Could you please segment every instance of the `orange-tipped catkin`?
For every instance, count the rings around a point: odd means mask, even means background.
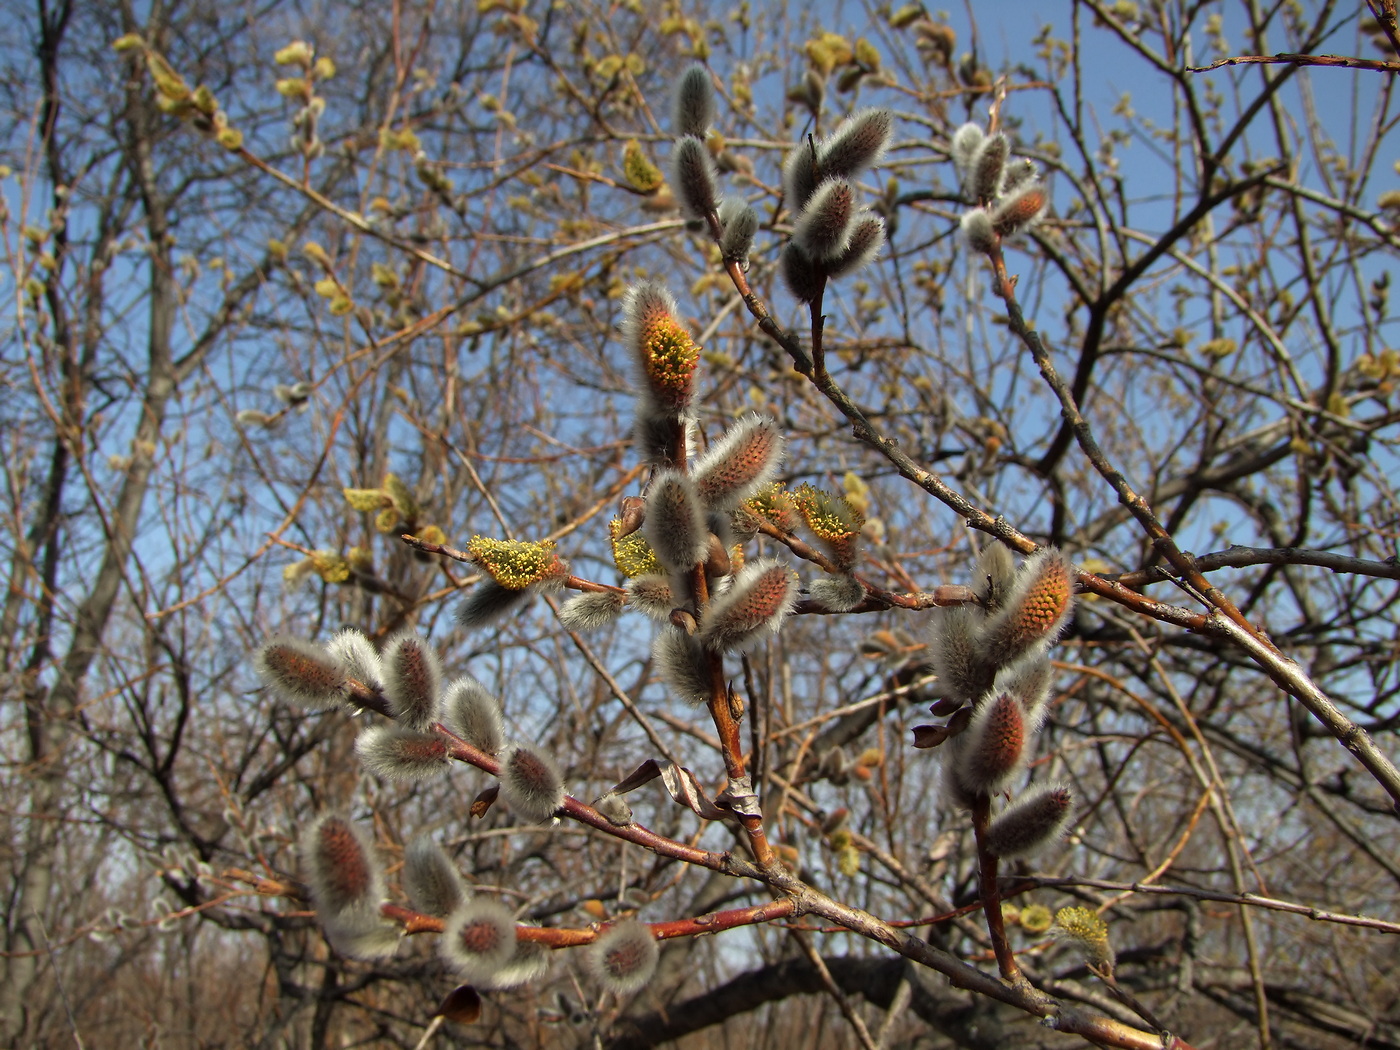
[[[637,365],[651,402],[660,410],[672,416],[686,407],[693,397],[694,373],[701,352],[678,318],[676,301],[665,288],[655,282],[645,282],[629,289],[623,303],[622,335]]]
[[[654,938],[647,926],[634,920],[625,920],[610,926],[599,935],[598,939],[584,949],[585,964],[588,970],[603,989],[619,996],[632,994],[646,985],[655,971],[659,952]]]
[[[361,762],[368,771],[386,780],[404,780],[427,779],[447,772],[450,762],[447,752],[446,739],[438,734],[421,732],[394,725],[377,725],[362,731],[356,739],[355,750]]]
[[[734,424],[725,433],[694,466],[692,477],[701,502],[712,511],[732,511],[769,482],[776,471],[783,453],[784,439],[776,421],[766,416],[751,414]]]
[[[953,767],[960,786],[973,795],[991,795],[1003,790],[1022,767],[1027,735],[1023,712],[1018,701],[1008,694],[1002,694],[977,704],[967,731],[958,738]]]
[[[478,681],[469,676],[463,676],[450,684],[445,691],[442,721],[456,734],[473,747],[491,754],[500,753],[506,746],[500,701]]]
[[[993,855],[1005,859],[1022,859],[1033,855],[1058,840],[1068,826],[1073,813],[1073,794],[1067,786],[1055,783],[1042,783],[1029,789],[1010,804],[990,825],[985,842],[986,847]]]
[[[1005,666],[1027,654],[1044,651],[1057,637],[1068,621],[1072,609],[1074,581],[1071,566],[1058,549],[1046,547],[1036,552],[1021,567],[1001,609],[989,619],[979,641],[979,656],[996,666]]]
[[[562,774],[551,756],[535,748],[517,745],[509,750],[501,762],[500,783],[500,794],[515,813],[526,821],[541,823],[549,819],[564,802],[565,792]]]
[[[736,575],[730,588],[710,602],[700,620],[699,639],[710,650],[730,652],[746,650],[778,632],[797,600],[797,577],[790,568],[774,559],[765,558],[749,563]]]
[[[452,913],[446,921],[439,943],[439,955],[465,980],[473,984],[486,984],[512,961],[517,945],[514,918],[510,910],[498,901],[479,897],[466,899]]]
[[[1028,734],[1038,731],[1048,713],[1050,695],[1054,672],[1050,659],[1044,653],[1018,662],[998,675],[996,681],[996,690],[1011,694],[1021,705]]]
[[[280,636],[263,643],[254,657],[255,670],[262,682],[281,698],[301,706],[316,709],[334,708],[344,701],[348,677],[339,662],[322,647],[296,637]]]
[[[1033,182],[1000,202],[991,213],[991,222],[994,230],[1000,237],[1008,237],[1028,227],[1038,219],[1048,203],[1048,193],[1042,184]]]
[[[416,838],[405,849],[401,880],[411,906],[422,913],[445,918],[458,908],[469,896],[460,872],[439,844],[425,835]]]
[[[442,686],[441,665],[435,649],[418,635],[410,632],[399,635],[386,646],[384,693],[395,719],[405,728],[422,731],[427,729],[437,718]]]

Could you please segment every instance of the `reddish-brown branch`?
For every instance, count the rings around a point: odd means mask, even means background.
[[[977,795],[972,806],[973,827],[978,856],[981,903],[999,970],[1005,980],[1015,983],[1024,980],[1009,943],[1005,930],[1001,899],[997,884],[999,860],[986,849],[985,840],[990,820],[990,798],[985,795]]]
[[[760,905],[717,912],[680,919],[646,924],[656,939],[663,940],[704,935],[791,917],[797,914],[796,902],[786,898]],[[540,943],[554,949],[579,946],[593,942],[608,927],[604,925],[586,928],[544,927],[520,925],[516,928],[517,940]],[[441,933],[445,924],[444,920],[400,905],[388,903],[381,905],[381,914],[403,926],[406,934]]]
[[[1223,67],[1252,64],[1282,64],[1298,66],[1312,66],[1335,67],[1388,72],[1400,72],[1400,62],[1368,59],[1334,55],[1319,55],[1292,53],[1278,53],[1271,56],[1235,56],[1222,59],[1203,67],[1188,67],[1186,72],[1197,73],[1210,71]]]

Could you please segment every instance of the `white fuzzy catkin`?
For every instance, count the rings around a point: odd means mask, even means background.
[[[362,731],[356,739],[355,752],[367,770],[382,778],[390,780],[407,780],[426,779],[444,774],[450,767],[445,738],[437,734],[421,732],[396,725],[376,725]]]
[[[953,162],[961,183],[965,186],[970,185],[970,179],[977,155],[986,137],[982,128],[977,124],[965,123],[956,130],[951,141],[951,153]]]
[[[473,747],[491,754],[499,753],[506,745],[500,701],[477,680],[468,675],[453,681],[445,690],[442,719],[449,729]]]
[[[980,253],[987,253],[992,251],[998,243],[990,215],[984,208],[975,208],[963,214],[960,220],[960,230],[966,242],[971,249]]]
[[[710,72],[699,62],[690,65],[677,80],[673,98],[673,134],[677,136],[693,136],[703,139],[714,122],[716,109],[715,95]]]
[[[624,607],[625,596],[615,591],[585,592],[572,597],[560,606],[559,621],[568,630],[581,632],[595,630],[615,621],[621,614]]]
[[[793,241],[809,258],[819,262],[839,259],[849,246],[854,226],[853,220],[856,209],[854,189],[847,180],[840,178],[823,180],[797,215],[793,229]]]
[[[652,653],[659,674],[677,696],[688,703],[699,704],[707,702],[711,695],[711,684],[707,669],[705,653],[694,640],[678,628],[668,626],[662,629],[653,640]]]
[[[675,607],[674,595],[669,582],[665,576],[657,574],[644,574],[628,580],[625,585],[628,605],[635,608],[653,620],[664,623],[669,622],[670,613]]]
[[[818,148],[817,169],[822,178],[839,177],[852,180],[868,169],[879,164],[889,143],[892,134],[893,116],[889,109],[866,108],[856,112],[840,124],[832,134],[822,141]]]
[[[855,272],[874,261],[886,242],[886,227],[883,219],[866,209],[862,209],[853,220],[851,236],[846,249],[839,258],[826,264],[828,278],[840,278]]]
[[[602,988],[619,996],[632,994],[646,985],[655,971],[659,954],[655,939],[647,926],[635,920],[624,920],[609,927],[600,934],[597,940],[585,948],[585,962],[588,970]]]
[[[759,224],[758,212],[746,202],[736,197],[726,197],[720,204],[718,215],[722,228],[720,245],[722,256],[726,261],[736,261],[746,265]]]
[[[500,902],[489,898],[473,897],[464,901],[446,920],[439,942],[439,954],[465,981],[474,984],[486,984],[512,961],[516,948],[515,922],[512,913]]]
[[[483,576],[464,600],[457,614],[458,621],[464,628],[473,629],[493,625],[525,603],[532,597],[533,588],[509,589],[502,586],[488,576]]]
[[[846,612],[856,607],[865,599],[865,587],[851,575],[824,575],[811,582],[808,589],[810,598],[821,605],[827,610],[834,613]]]
[[[709,533],[705,525],[704,511],[691,478],[674,470],[666,470],[655,476],[646,498],[646,518],[642,533],[658,559],[672,573],[684,574],[703,561],[707,550]]]
[[[519,939],[518,928],[514,954],[508,962],[480,984],[482,988],[500,991],[513,989],[545,977],[549,973],[553,952],[541,942]]]
[[[403,727],[425,731],[437,717],[442,685],[441,665],[434,647],[413,632],[407,632],[397,636],[386,646],[384,662],[384,693],[395,718]]]
[[[439,844],[428,836],[422,835],[413,840],[405,849],[401,880],[411,906],[422,913],[438,917],[445,917],[457,909],[469,895],[459,870]]]
[[[690,218],[703,219],[717,208],[718,201],[716,176],[713,160],[703,141],[698,137],[687,135],[677,140],[671,154],[671,183],[672,189],[683,210]]]
[[[541,823],[549,819],[564,802],[565,792],[562,774],[551,756],[533,747],[516,745],[508,749],[501,761],[500,784],[500,795],[519,817],[533,823]]]
[[[358,681],[373,691],[382,691],[383,677],[383,666],[381,658],[368,638],[359,630],[353,627],[342,630],[327,645],[327,651],[339,664],[346,675]]]
[[[975,700],[987,687],[991,675],[979,657],[977,641],[986,619],[978,608],[967,606],[951,606],[938,609],[933,619],[929,646],[930,662],[938,681],[940,695],[969,702]]]
[[[1018,797],[991,822],[985,841],[988,851],[1003,859],[1024,859],[1039,852],[1059,839],[1067,827],[1073,815],[1073,794],[1067,786],[1052,782],[1037,784]]]
[[[788,209],[795,213],[799,212],[806,204],[817,186],[816,167],[816,158],[813,144],[808,140],[796,144],[785,159],[782,174],[784,192]]]

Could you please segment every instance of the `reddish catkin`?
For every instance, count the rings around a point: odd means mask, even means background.
[[[777,633],[796,602],[798,581],[791,569],[777,560],[764,558],[750,563],[736,575],[730,588],[710,602],[701,618],[699,636],[701,643],[715,651],[742,651]]]
[[[975,795],[991,795],[1004,789],[1021,767],[1027,736],[1021,704],[1009,694],[1002,694],[978,704],[967,731],[959,738],[954,760],[955,773],[963,789]]]
[[[784,446],[783,436],[775,420],[763,415],[750,414],[731,426],[726,432],[695,465],[693,472],[694,483],[700,500],[709,510],[732,511],[770,481],[780,462]]]
[[[625,920],[609,927],[601,933],[596,941],[585,948],[585,963],[589,971],[602,988],[619,996],[631,995],[646,985],[655,971],[658,955],[655,939],[647,926],[634,920]]]
[[[1048,202],[1048,196],[1044,186],[1038,183],[1032,183],[999,203],[991,214],[991,222],[994,230],[999,236],[1008,237],[1026,228],[1038,219]]]
[[[300,850],[303,868],[319,921],[330,943],[341,953],[355,958],[376,959],[394,955],[401,938],[400,930],[380,918],[379,905],[384,897],[384,875],[371,844],[361,831],[339,816],[325,814],[313,821],[302,836]]]
[[[281,698],[301,706],[312,708],[332,708],[343,702],[347,685],[346,674],[337,660],[324,649],[302,639],[286,636],[271,639],[258,649],[254,659],[255,669],[260,679]]]
[[[376,906],[383,895],[383,877],[371,853],[371,847],[361,831],[336,814],[324,814],[316,819],[306,832],[302,844],[302,860],[314,901],[324,920],[341,917],[352,911],[366,911]]]

